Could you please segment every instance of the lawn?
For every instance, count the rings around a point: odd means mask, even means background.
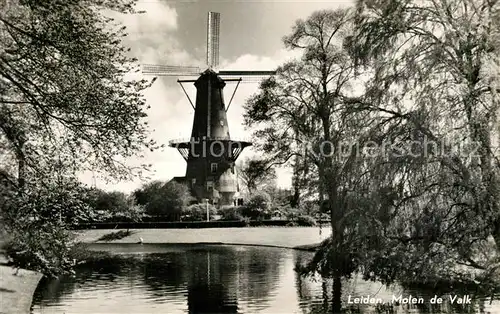
[[[319,243],[330,235],[331,230],[327,227],[320,228],[318,227],[250,227],[246,228],[214,228],[192,229],[133,229],[132,235],[112,241],[114,243],[137,243],[142,240],[143,243],[220,243],[229,244],[260,245],[293,248],[304,246],[310,246]],[[77,240],[87,243],[102,242],[98,240],[102,237],[118,230],[108,229],[77,230]]]

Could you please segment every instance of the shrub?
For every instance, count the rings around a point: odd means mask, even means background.
[[[264,219],[270,219],[271,215],[271,198],[267,193],[263,192],[258,192],[250,197],[250,198],[245,206],[241,208],[241,214],[245,217],[249,217],[253,220]]]
[[[297,221],[296,221],[299,226],[316,226],[317,224],[316,220],[311,216],[307,215],[302,215],[297,218]]]
[[[296,208],[291,207],[289,204],[288,204],[278,208],[278,209],[286,218],[287,219],[292,220],[296,219],[299,215],[299,210]]]
[[[241,217],[243,218],[239,221],[243,221],[245,224],[245,226],[249,226],[250,222],[250,218],[248,217]]]
[[[187,216],[187,218],[182,220],[193,221],[205,221],[206,219],[207,205],[205,204],[199,203],[201,204],[194,204],[189,206],[184,210],[183,211],[183,215]],[[208,205],[210,217],[212,217],[217,214],[217,212],[216,208],[212,205]]]
[[[23,230],[14,230],[10,233],[11,238],[4,246],[5,253],[13,260],[13,266],[37,271],[41,272],[50,277],[54,277],[62,273],[72,272],[73,262],[72,258],[70,258],[69,253],[73,244],[71,240],[69,232],[61,228],[55,228],[51,225],[46,228],[35,228]]]
[[[222,220],[229,221],[242,221],[246,218],[242,215],[243,206],[225,206],[227,207],[223,207],[217,212],[222,216]]]
[[[68,231],[69,227],[82,221],[86,221],[92,210],[85,201],[81,183],[60,177],[60,181],[48,181],[38,185],[31,185],[24,193],[15,195],[6,195],[0,199],[2,217],[9,239],[5,244],[5,254],[13,260],[14,266],[42,272],[49,277],[72,271],[73,261],[69,253],[74,244],[72,233]]]
[[[271,198],[268,193],[262,192],[258,192],[251,196],[248,201],[246,207],[250,209],[258,209],[262,211],[265,211],[270,209],[271,203]]]
[[[119,240],[129,236],[135,233],[135,232],[128,230],[119,230],[121,231],[113,232],[109,233],[102,236],[97,240],[99,241],[108,241]]]

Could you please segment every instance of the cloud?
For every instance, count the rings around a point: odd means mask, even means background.
[[[126,33],[129,35],[123,39],[123,44],[131,48],[130,54],[138,59],[141,64],[163,64],[167,63],[176,65],[181,64],[190,65],[195,60],[188,51],[184,50],[176,37],[176,32],[178,29],[178,15],[177,10],[166,3],[158,0],[138,1],[135,7],[137,12],[144,12],[135,14],[123,14],[116,12],[105,12],[106,15],[113,18],[117,22],[126,27]]]
[[[145,13],[131,15],[129,14],[118,17],[122,23],[126,25],[129,32],[132,33],[151,33],[152,31],[165,30],[167,31],[176,30],[178,25],[177,20],[178,16],[177,11],[169,6],[164,2],[157,0],[150,0],[146,1],[138,1],[135,7],[136,11],[145,11]]]

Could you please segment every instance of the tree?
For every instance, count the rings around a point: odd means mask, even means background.
[[[269,162],[263,159],[253,159],[247,158],[239,165],[238,170],[238,174],[240,179],[246,187],[249,195],[252,195],[257,189],[261,189],[265,187],[270,185],[275,182],[276,176],[275,170]]]
[[[271,155],[270,160],[285,163],[295,156],[299,156],[317,169],[318,191],[326,195],[331,218],[332,238],[325,246],[327,249],[318,253],[316,257],[322,264],[313,262],[306,271],[319,272],[324,276],[333,278],[333,306],[334,312],[340,311],[341,278],[350,276],[360,263],[361,259],[359,247],[353,242],[371,222],[366,213],[371,213],[367,207],[370,188],[370,182],[365,174],[369,163],[355,147],[371,138],[369,115],[353,114],[346,100],[356,95],[351,91],[360,80],[355,72],[354,60],[344,48],[344,42],[353,31],[353,14],[351,10],[316,11],[304,21],[298,20],[290,35],[284,38],[285,45],[289,48],[303,51],[302,59],[289,62],[279,67],[276,76],[261,83],[260,91],[247,102],[245,118],[248,125],[261,127],[255,134],[265,142],[259,146],[267,154]]]
[[[0,15],[0,46],[4,47],[0,52],[0,130],[3,153],[9,153],[17,162],[17,174],[18,182],[21,188],[28,175],[43,175],[42,167],[44,163],[64,164],[68,171],[94,169],[119,178],[129,176],[132,169],[126,166],[121,160],[138,153],[142,148],[154,148],[153,142],[147,140],[147,131],[144,119],[146,106],[141,93],[150,85],[147,81],[130,79],[125,76],[135,70],[134,59],[127,56],[127,49],[121,46],[121,39],[125,34],[123,28],[104,16],[102,10],[114,10],[124,13],[134,13],[132,7],[133,1],[83,1],[71,2],[54,0],[50,1],[35,1],[13,2]]]
[[[271,199],[270,195],[265,192],[257,192],[250,197],[246,205],[242,207],[241,212],[242,216],[248,217],[252,219],[265,218],[269,218],[270,214],[271,203]]]
[[[152,199],[153,199],[156,194],[160,191],[162,187],[165,183],[159,180],[155,180],[145,184],[140,188],[135,190],[133,193],[136,202],[141,205],[145,205]]]
[[[137,222],[141,221],[144,216],[145,212],[144,206],[133,203],[135,202],[130,202],[127,207],[123,209],[119,212],[115,215],[123,218],[127,221],[132,222]],[[131,232],[130,231],[128,227],[127,229],[127,233]]]
[[[385,116],[384,133],[398,142],[398,149],[406,147],[412,142],[419,144],[413,155],[393,156],[380,170],[399,192],[389,201],[389,212],[395,223],[384,231],[386,240],[393,249],[393,264],[398,270],[388,274],[384,269],[375,267],[380,278],[387,281],[407,276],[409,268],[431,278],[455,275],[456,262],[485,272],[483,279],[489,278],[499,265],[488,251],[492,249],[490,243],[494,242],[497,253],[500,247],[500,155],[498,149],[500,134],[498,127],[500,105],[499,96],[500,2],[494,1],[451,0],[425,2],[392,0],[379,2],[369,1],[357,1],[357,29],[348,46],[360,66],[372,68],[375,79],[369,82],[365,96],[352,100],[352,106],[361,112]],[[387,259],[380,256],[374,260],[374,264],[388,264]]]
[[[116,214],[125,210],[130,207],[130,203],[128,198],[126,194],[122,192],[116,191],[107,192],[103,191],[99,191],[95,206],[95,210],[107,212],[111,214]]]
[[[162,216],[171,220],[179,220],[182,212],[192,199],[189,188],[185,185],[172,180],[166,183],[162,183],[161,181],[154,181],[147,184],[141,189],[134,193],[138,204],[145,206],[146,213],[153,216]]]
[[[7,174],[14,186],[16,195],[10,194],[3,200],[8,212],[3,215],[18,218],[8,220],[12,234],[18,234],[14,247],[32,252],[30,268],[40,267],[51,274],[68,270],[66,260],[72,243],[67,229],[74,219],[66,221],[57,219],[59,214],[73,214],[77,218],[86,211],[75,210],[81,200],[82,190],[74,181],[78,172],[91,169],[118,179],[140,173],[140,169],[133,169],[122,162],[127,158],[138,154],[144,149],[156,149],[155,144],[148,139],[143,91],[152,84],[144,80],[136,80],[130,74],[137,69],[134,59],[127,56],[127,49],[121,45],[121,38],[125,35],[124,28],[102,14],[107,10],[133,14],[133,1],[99,1],[93,0],[71,1],[53,0],[29,1],[9,1],[9,6],[0,10],[0,139],[1,172]],[[22,207],[24,215],[18,216],[17,209]],[[51,238],[58,243],[42,243]]]
[[[302,156],[300,155],[296,155],[293,161],[292,167],[293,169],[292,181],[293,193],[290,198],[290,206],[295,208],[296,207],[300,207],[302,203],[304,198],[312,195],[317,194],[321,202],[324,198],[324,192],[319,186],[318,176],[317,172],[315,168],[310,167],[310,163],[314,161],[309,159],[307,155]]]

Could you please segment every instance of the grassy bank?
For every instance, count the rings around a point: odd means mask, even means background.
[[[114,243],[137,243],[141,241],[145,243],[216,243],[250,245],[260,245],[290,248],[303,247],[309,247],[319,243],[330,235],[331,230],[328,228],[322,228],[320,233],[320,227],[289,227],[285,228],[277,227],[254,227],[250,228],[218,228],[196,229],[135,229],[131,235],[111,241]],[[99,239],[119,230],[107,229],[96,229],[92,230],[76,231],[78,240],[85,243],[106,242]]]

